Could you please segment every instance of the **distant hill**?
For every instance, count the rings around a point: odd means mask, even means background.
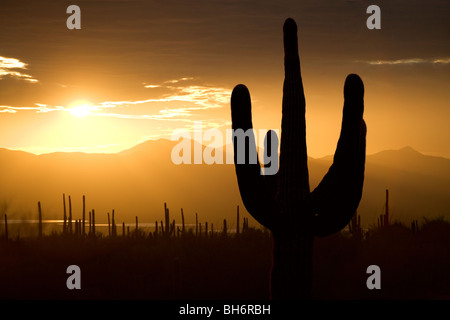
[[[389,189],[390,197],[390,211],[395,219],[406,221],[413,219],[422,220],[422,217],[434,217],[443,216],[448,220],[450,216],[450,159],[423,155],[410,147],[406,147],[399,150],[388,150],[367,157],[366,172],[366,178],[364,188],[364,194],[359,210],[366,215],[368,221],[373,221],[382,210],[380,203],[384,198],[384,193],[379,189]]]
[[[231,228],[235,227],[236,206],[240,205],[242,215],[248,216],[241,201],[234,171],[234,165],[174,165],[171,160],[171,150],[178,143],[164,139],[145,142],[125,151],[115,154],[58,153],[35,155],[24,152],[0,149],[0,210],[8,207],[8,216],[16,218],[33,218],[37,216],[37,202],[41,201],[44,217],[48,219],[62,219],[62,194],[71,195],[74,218],[81,218],[82,195],[86,195],[87,210],[95,209],[98,222],[106,222],[107,213],[115,209],[116,222],[132,222],[137,215],[142,222],[160,221],[163,217],[163,206],[166,201],[172,217],[180,221],[180,209],[183,208],[187,223],[194,223],[196,211],[201,222],[208,222],[220,227],[224,218],[228,219]],[[408,223],[413,219],[432,218],[440,216],[450,219],[450,159],[426,156],[409,147],[398,150],[390,150],[367,156],[366,165],[366,175],[363,196],[358,212],[362,217],[363,226],[375,224],[378,216],[384,212],[385,190],[390,189],[390,211],[393,218]],[[316,186],[333,161],[330,156],[318,159],[309,159],[311,190]]]

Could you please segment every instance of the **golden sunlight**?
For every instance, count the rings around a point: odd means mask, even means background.
[[[76,117],[83,117],[88,116],[91,112],[92,111],[96,109],[96,107],[92,105],[93,104],[85,100],[78,100],[68,105],[68,110],[70,114]]]

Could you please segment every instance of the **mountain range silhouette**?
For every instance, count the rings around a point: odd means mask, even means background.
[[[183,207],[187,223],[195,223],[195,212],[199,217],[199,221],[213,223],[219,227],[224,218],[229,219],[231,229],[235,225],[236,205],[240,206],[241,213],[250,219],[250,225],[258,225],[245,210],[240,197],[233,164],[174,165],[171,160],[171,150],[179,142],[162,139],[147,141],[127,150],[114,154],[67,153],[61,152],[39,155],[0,148],[0,166],[2,170],[0,178],[0,202],[7,205],[8,217],[20,219],[37,217],[37,201],[42,203],[44,219],[61,219],[63,210],[62,203],[62,194],[71,195],[74,218],[81,218],[82,196],[86,195],[86,210],[96,209],[98,223],[106,221],[107,213],[115,209],[117,221],[132,222],[138,215],[141,222],[153,222],[162,218],[164,213],[164,201],[169,205],[173,219],[180,220],[180,211]],[[409,224],[412,219],[443,217],[450,220],[450,159],[424,155],[409,146],[398,150],[388,150],[367,156],[363,195],[358,210],[363,228],[376,225],[378,216],[385,211],[385,190],[390,189],[389,207],[392,219]],[[308,158],[311,188],[315,187],[328,169],[332,161],[332,155],[321,158]]]

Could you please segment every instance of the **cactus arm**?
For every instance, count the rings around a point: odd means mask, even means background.
[[[283,86],[282,116],[281,133],[279,182],[281,201],[285,206],[293,209],[289,214],[300,211],[298,206],[309,193],[309,179],[307,163],[306,134],[305,107],[305,99],[300,67],[300,61],[298,51],[297,26],[294,20],[289,18],[285,22],[283,29],[285,58],[284,56],[285,74],[285,78]]]
[[[344,102],[343,117],[340,137],[337,146],[333,163],[328,172],[315,190],[311,193],[310,200],[310,205],[314,215],[314,232],[316,236],[326,236],[342,229],[348,224],[357,208],[361,199],[363,186],[365,161],[366,137],[366,126],[363,118],[364,104],[363,100],[364,90],[363,81],[356,75],[352,74],[347,77],[344,87]]]
[[[231,101],[232,129],[235,131],[241,129],[248,134],[249,139],[245,146],[245,152],[247,155],[251,153],[256,154],[256,163],[251,163],[248,158],[244,163],[238,163],[237,159],[238,151],[238,141],[233,138],[235,169],[240,192],[244,205],[249,213],[260,223],[271,230],[274,219],[273,213],[276,209],[276,205],[273,194],[268,184],[273,177],[262,175],[253,131],[248,129],[253,129],[251,114],[251,100],[249,92],[245,85],[237,85],[232,92]]]

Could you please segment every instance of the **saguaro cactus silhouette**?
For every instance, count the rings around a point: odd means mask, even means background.
[[[297,26],[294,20],[290,18],[284,22],[284,51],[285,77],[283,89],[281,135],[279,171],[274,175],[263,175],[259,161],[237,163],[237,140],[233,136],[235,156],[235,169],[240,192],[245,207],[257,221],[272,231],[273,237],[273,257],[271,279],[271,299],[292,299],[311,298],[312,288],[312,264],[313,242],[315,236],[327,236],[340,230],[348,224],[357,208],[361,198],[364,178],[366,125],[363,119],[364,101],[363,103],[364,85],[359,76],[354,74],[347,75],[344,86],[344,101],[342,127],[333,162],[329,170],[315,190],[310,192],[307,158],[305,112],[305,100],[300,69],[297,36]],[[234,88],[231,98],[231,111],[233,132],[239,129],[246,131],[252,129],[251,100],[249,92],[245,85],[240,84]],[[256,153],[255,137],[251,132],[245,148],[246,154]],[[269,130],[265,139],[278,139],[274,131]]]

